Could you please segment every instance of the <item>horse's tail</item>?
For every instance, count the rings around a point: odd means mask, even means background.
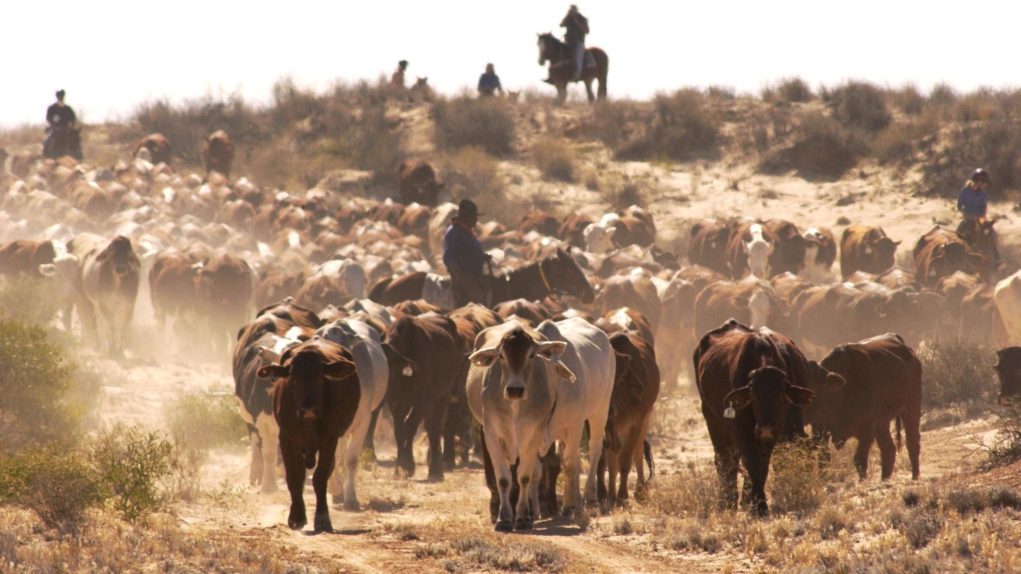
[[[651,482],[655,475],[655,464],[652,456],[651,445],[647,437],[643,442],[643,454],[649,469],[649,475],[645,482]]]
[[[902,423],[901,416],[897,416],[895,419],[896,437],[896,449],[899,450],[902,448],[902,433],[901,431],[902,427]]]

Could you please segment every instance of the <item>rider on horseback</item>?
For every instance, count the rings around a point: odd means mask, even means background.
[[[61,89],[56,92],[57,101],[48,107],[46,117],[48,127],[44,141],[44,156],[55,159],[65,155],[69,155],[79,160],[82,158],[76,115],[72,108],[64,103],[65,91]]]
[[[455,301],[458,306],[473,302],[489,305],[489,288],[484,273],[484,267],[489,258],[485,252],[475,231],[475,227],[478,221],[478,209],[474,202],[466,198],[459,203],[457,212],[445,233],[443,241],[443,261],[449,272]]]
[[[576,80],[580,79],[584,68],[585,52],[585,37],[589,32],[588,20],[578,11],[577,5],[571,5],[567,14],[562,21],[560,26],[566,28],[565,37],[565,43],[569,46],[575,73],[573,79]]]

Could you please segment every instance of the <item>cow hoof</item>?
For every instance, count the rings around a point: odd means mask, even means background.
[[[326,512],[321,514],[317,514],[314,521],[314,532],[321,533],[333,533],[332,524],[329,516]]]
[[[276,484],[272,482],[267,482],[262,484],[262,486],[260,490],[261,494],[266,494],[264,495],[273,494],[278,491]]]
[[[307,523],[307,519],[304,514],[300,514],[300,515],[292,513],[288,518],[288,527],[293,530],[301,530]]]
[[[343,508],[348,511],[360,511],[360,502],[356,499],[349,501],[344,501]]]
[[[429,473],[428,477],[428,481],[433,483],[444,482],[444,477],[443,473]]]
[[[496,522],[495,527],[496,532],[512,532],[513,530],[511,520],[501,519]]]
[[[530,518],[523,517],[519,518],[515,521],[515,530],[522,531],[529,531],[533,529],[533,520]]]
[[[570,506],[564,506],[561,510],[560,517],[567,518],[573,518],[577,513],[576,507]]]

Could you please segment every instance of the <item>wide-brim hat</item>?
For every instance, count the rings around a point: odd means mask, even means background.
[[[473,214],[476,216],[482,215],[477,206],[471,199],[463,199],[458,203],[457,216],[460,217],[469,214]]]

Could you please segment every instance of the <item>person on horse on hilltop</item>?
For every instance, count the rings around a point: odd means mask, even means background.
[[[44,157],[55,159],[65,155],[72,156],[81,161],[82,157],[76,114],[73,109],[64,102],[66,92],[62,88],[55,93],[57,101],[48,107],[46,115],[47,128],[44,140]]]
[[[476,204],[468,198],[460,201],[458,209],[444,235],[443,242],[443,261],[450,274],[454,299],[457,305],[462,306],[470,302],[476,302],[487,306],[490,304],[488,282],[484,274],[484,266],[490,258],[485,252],[475,230],[479,214]]]
[[[495,73],[495,69],[493,63],[486,64],[485,72],[479,77],[477,89],[480,96],[494,96],[498,91],[502,96],[504,92],[499,78]]]
[[[960,192],[957,202],[957,209],[961,212],[966,220],[982,218],[986,217],[987,211],[987,194],[986,190],[989,185],[989,173],[984,169],[978,168],[973,173]]]
[[[393,73],[390,80],[391,86],[402,88],[405,88],[405,73],[408,66],[408,60],[400,60],[397,68]]]
[[[584,68],[585,52],[585,37],[589,32],[588,20],[581,14],[576,5],[571,5],[567,14],[562,21],[560,26],[566,28],[565,37],[565,42],[570,50],[571,62],[574,66],[574,80],[579,80],[582,74]]]

